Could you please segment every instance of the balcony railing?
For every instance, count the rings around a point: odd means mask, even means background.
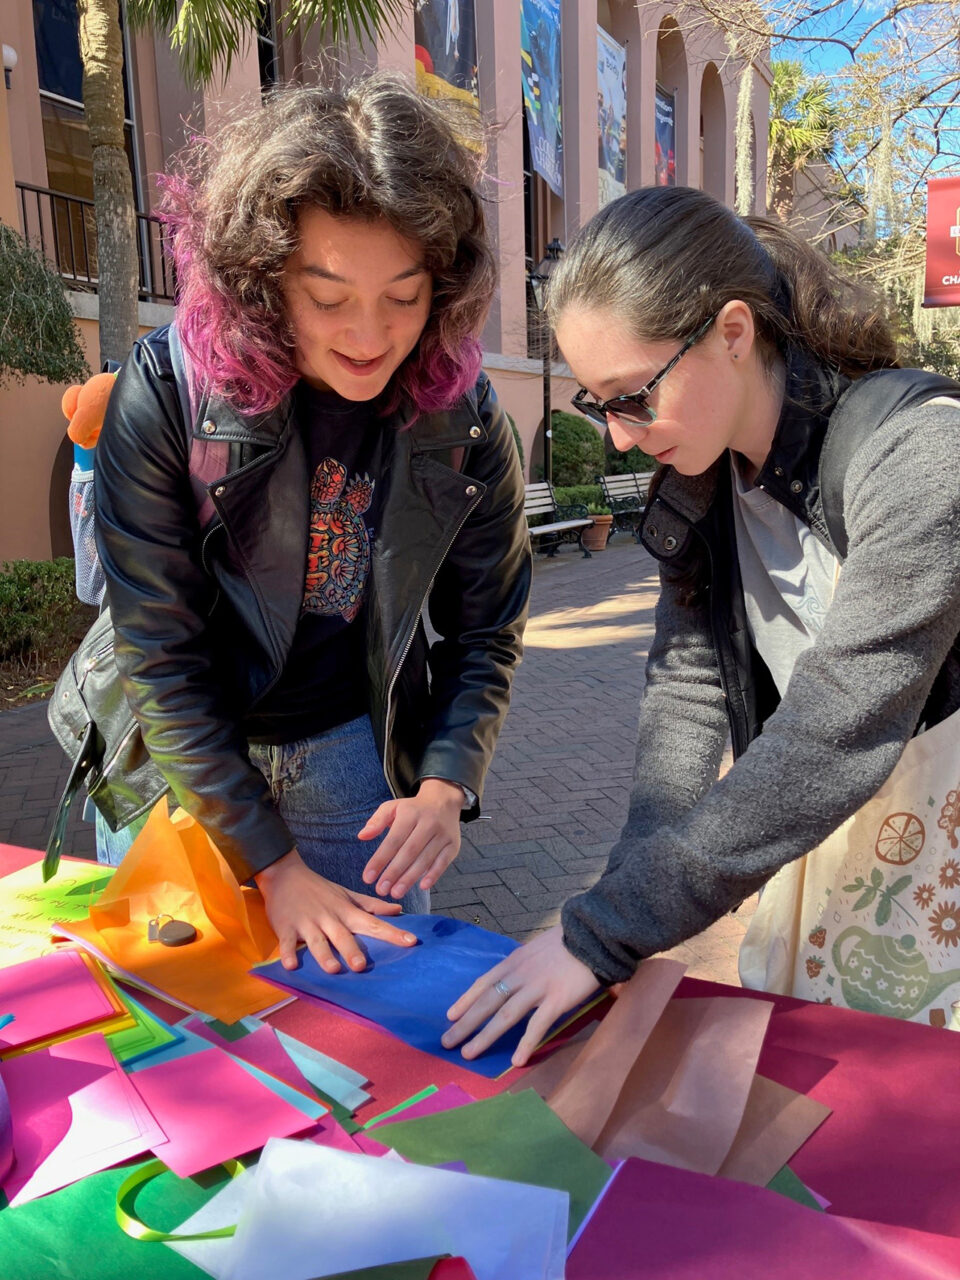
[[[78,289],[96,291],[98,286],[97,243],[93,201],[25,183],[16,182],[20,208],[21,230],[26,240],[40,250],[65,282]],[[174,278],[171,260],[161,220],[154,216],[137,212],[137,244],[139,264],[138,296],[145,301],[174,302]]]

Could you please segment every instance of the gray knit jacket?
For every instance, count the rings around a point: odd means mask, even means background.
[[[850,545],[831,608],[815,644],[799,658],[783,699],[760,733],[720,781],[717,776],[729,728],[706,607],[689,603],[667,565],[661,567],[661,590],[639,717],[635,778],[628,817],[602,876],[592,889],[566,902],[562,915],[564,945],[606,984],[629,978],[640,960],[697,934],[764,884],[781,867],[810,850],[871,797],[889,776],[919,721],[930,688],[960,630],[960,407],[930,404],[895,413],[854,454],[844,482],[844,514]]]

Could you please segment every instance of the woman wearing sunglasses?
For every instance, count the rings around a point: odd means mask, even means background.
[[[624,450],[636,444],[660,463],[642,526],[642,542],[659,561],[661,589],[640,714],[636,772],[627,822],[597,885],[565,903],[561,923],[522,947],[473,985],[452,1008],[445,1043],[474,1058],[509,1027],[533,1013],[513,1060],[521,1065],[552,1023],[599,988],[630,978],[640,961],[697,934],[823,841],[883,787],[919,728],[936,729],[960,708],[960,480],[960,385],[915,370],[870,375],[897,365],[895,343],[883,315],[835,272],[825,258],[773,222],[737,217],[702,191],[649,187],[609,204],[580,232],[551,280],[548,310],[562,352],[582,387],[572,401]],[[900,838],[864,842],[862,871],[867,885],[893,871],[885,917],[913,871],[923,880],[942,795]],[[949,969],[950,926],[917,918],[919,898],[907,901],[920,931],[941,929],[940,968]],[[915,859],[925,821],[930,846],[914,867],[885,865]],[[728,735],[736,762],[718,777]],[[877,927],[864,906],[857,919],[865,935]],[[821,950],[833,944],[827,928],[813,931]],[[938,884],[955,883],[945,862]],[[931,939],[904,938],[901,950]]]

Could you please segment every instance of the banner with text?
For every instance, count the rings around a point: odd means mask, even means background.
[[[626,50],[609,36],[603,28],[598,26],[598,130],[599,208],[626,193]]]
[[[457,99],[480,108],[477,72],[477,48],[474,0],[416,0],[414,15],[414,32],[417,88],[426,96]]]
[[[960,176],[928,179],[927,186],[927,220],[925,288],[923,307],[960,306]]]
[[[561,32],[560,0],[521,0],[521,21],[522,89],[529,135],[531,159],[534,168],[558,196],[563,196],[562,135],[560,96],[561,90]]]
[[[655,92],[655,185],[670,186],[676,185],[675,97],[658,86]]]

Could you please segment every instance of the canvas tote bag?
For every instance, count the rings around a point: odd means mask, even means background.
[[[960,1030],[960,711],[908,742],[894,771],[875,795],[811,852],[782,868],[765,887],[740,949],[740,977],[744,986]]]

